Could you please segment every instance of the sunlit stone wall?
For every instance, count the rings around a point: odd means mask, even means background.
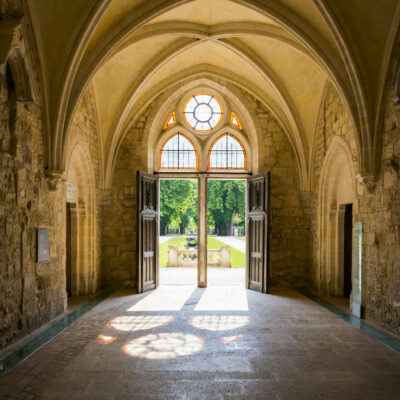
[[[148,116],[148,110],[142,115],[137,117],[132,123],[118,151],[113,179],[112,189],[104,203],[103,210],[103,228],[102,233],[104,282],[107,287],[123,287],[136,288],[137,284],[136,237],[137,239],[136,176],[136,170],[147,171],[147,145],[143,139],[144,129]]]
[[[270,270],[272,283],[299,286],[306,284],[306,276],[308,252],[309,222],[305,208],[308,204],[304,202],[303,195],[300,190],[299,173],[294,157],[293,150],[282,127],[270,111],[265,108],[262,103],[251,96],[247,95],[261,127],[259,134],[259,140],[263,147],[252,151],[258,151],[260,163],[259,172],[270,171],[271,175],[271,226],[270,259]]]

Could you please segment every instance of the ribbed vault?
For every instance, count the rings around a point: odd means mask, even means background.
[[[111,168],[113,155],[132,116],[162,93],[188,80],[206,76],[212,79],[223,81],[225,85],[237,85],[264,103],[282,124],[294,150],[303,183],[302,188],[307,189],[310,158],[323,91],[327,81],[332,82],[350,113],[355,130],[361,173],[366,179],[373,179],[377,172],[377,158],[380,154],[379,129],[381,117],[381,98],[388,66],[399,21],[399,6],[395,0],[370,1],[355,10],[344,0],[277,0],[271,1],[245,0],[155,0],[150,2],[143,0],[74,0],[60,0],[49,6],[47,0],[28,0],[42,70],[44,99],[47,110],[48,166],[50,170],[63,171],[65,166],[65,150],[71,121],[80,98],[89,84],[93,84],[97,102],[101,141],[105,150],[105,168]],[[105,177],[111,172],[104,170]]]

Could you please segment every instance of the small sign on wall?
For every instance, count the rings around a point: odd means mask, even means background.
[[[66,197],[69,199],[75,199],[76,197],[77,188],[75,183],[71,182],[66,182]]]
[[[49,233],[48,229],[38,228],[37,231],[37,262],[45,261],[49,261],[50,257],[49,237]]]

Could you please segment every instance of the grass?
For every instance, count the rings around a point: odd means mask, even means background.
[[[168,240],[168,241],[161,244],[159,250],[160,262],[160,266],[165,266],[167,265],[168,257],[168,245],[174,245],[178,246],[178,249],[182,249],[185,248],[186,243],[186,239],[183,237],[179,237]]]
[[[232,267],[244,267],[245,265],[245,253],[242,252],[231,246],[229,246],[230,250],[231,259],[231,263]],[[207,243],[208,249],[219,249],[221,245],[225,245],[226,244],[222,242],[213,237],[208,237],[207,239]]]
[[[185,248],[186,239],[182,237],[178,237],[169,240],[165,242],[160,245],[160,266],[166,266],[168,258],[168,245],[177,245],[179,250]],[[230,245],[231,263],[232,267],[245,267],[245,254],[231,246]],[[221,245],[225,244],[213,237],[208,237],[207,239],[208,249],[219,249]]]

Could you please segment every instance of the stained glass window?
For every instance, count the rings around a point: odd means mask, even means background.
[[[212,95],[204,93],[200,93],[191,97],[187,102],[184,108],[184,116],[188,125],[195,130],[202,133],[210,131],[216,127],[221,121],[223,112],[222,107],[218,100]]]
[[[242,126],[240,122],[239,121],[239,120],[236,115],[232,112],[231,114],[231,118],[230,123],[235,126],[239,128],[240,129],[242,129]]]
[[[172,112],[166,122],[164,126],[164,130],[173,125],[176,123],[175,116],[175,112]]]
[[[245,151],[241,143],[234,137],[227,133],[218,138],[211,147],[209,153],[208,168],[225,169],[242,169],[246,168],[246,156]]]
[[[197,152],[194,147],[194,146],[188,138],[182,134],[177,133],[166,141],[160,153],[160,169],[197,169],[198,165],[197,160]]]

